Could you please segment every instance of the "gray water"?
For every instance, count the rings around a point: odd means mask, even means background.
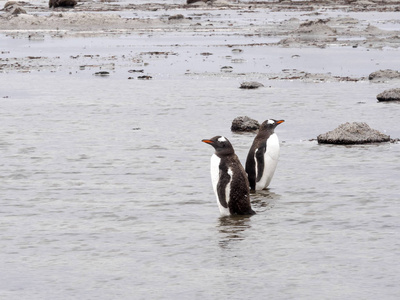
[[[251,299],[398,299],[400,295],[399,280],[399,202],[400,144],[385,143],[377,145],[341,146],[318,145],[313,139],[347,121],[362,121],[394,138],[400,137],[398,121],[400,107],[399,103],[378,103],[374,97],[386,88],[396,87],[396,83],[343,82],[307,83],[299,81],[267,80],[261,72],[280,70],[298,63],[302,70],[328,72],[345,76],[367,76],[370,72],[399,63],[398,51],[335,48],[319,49],[290,49],[243,47],[245,62],[234,66],[236,73],[216,75],[221,67],[230,63],[231,48],[218,45],[211,47],[187,42],[187,46],[174,47],[155,38],[152,44],[133,47],[135,36],[122,39],[105,38],[32,41],[2,37],[6,57],[46,56],[54,66],[33,67],[29,73],[10,71],[0,74],[1,127],[0,138],[0,238],[1,256],[0,298],[9,299]],[[229,138],[243,164],[254,135],[230,133],[231,120],[240,115],[247,115],[260,121],[270,118],[287,120],[275,130],[281,141],[281,157],[270,190],[252,195],[253,208],[258,213],[250,218],[220,218],[209,175],[209,161],[213,149],[200,140],[222,134]],[[143,56],[145,61],[139,64],[133,60],[143,49],[179,52],[165,57]],[[254,90],[239,90],[240,81],[255,79],[264,83],[265,88]],[[131,75],[127,70],[143,67],[153,80],[126,79]],[[106,69],[111,72],[109,77],[94,77],[93,72]],[[198,54],[205,50],[214,54],[207,57]],[[100,55],[96,58],[82,57],[87,53]],[[292,54],[300,54],[300,59],[292,60]],[[110,56],[116,57],[110,66]]]

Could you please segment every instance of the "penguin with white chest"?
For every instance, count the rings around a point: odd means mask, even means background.
[[[229,140],[222,136],[216,136],[210,139],[205,139],[201,141],[209,144],[215,148],[215,152],[211,158],[211,167],[210,167],[213,189],[216,196],[220,212],[222,216],[237,215],[252,215],[256,213],[251,209],[249,190],[249,185],[246,173],[237,156]]]
[[[265,189],[269,186],[275,171],[278,161],[280,150],[279,140],[278,137],[274,131],[278,125],[284,122],[284,120],[279,120],[269,119],[262,123],[247,156],[245,168],[248,176],[249,184],[252,191]]]

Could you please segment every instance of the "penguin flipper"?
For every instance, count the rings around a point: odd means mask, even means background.
[[[256,186],[256,172],[255,167],[256,163],[254,155],[255,154],[251,151],[250,151],[247,157],[246,161],[245,170],[247,174],[250,187],[250,189],[254,191]]]
[[[258,182],[262,178],[264,171],[264,167],[265,163],[264,159],[264,155],[266,151],[266,146],[263,146],[258,148],[255,154],[255,159],[257,162],[257,176],[256,181]]]
[[[224,208],[228,208],[227,197],[226,192],[226,188],[229,183],[231,179],[231,177],[228,173],[227,170],[224,170],[220,169],[220,175],[219,180],[217,185],[217,189],[218,197],[220,203]]]

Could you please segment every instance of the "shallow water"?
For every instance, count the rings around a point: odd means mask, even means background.
[[[328,72],[344,76],[367,76],[371,72],[396,62],[397,51],[336,48],[318,49],[289,49],[245,47],[241,57],[247,61],[234,66],[235,74],[221,74],[219,70],[233,54],[230,47],[187,44],[179,47],[167,42],[133,46],[129,36],[113,44],[109,38],[71,39],[53,39],[36,42],[6,39],[10,57],[47,56],[57,67],[33,69],[30,73],[1,73],[2,83],[0,87],[2,131],[0,135],[1,166],[0,197],[0,226],[1,264],[0,296],[9,299],[171,299],[264,298],[266,294],[273,299],[377,299],[399,299],[399,201],[400,144],[363,145],[350,147],[321,145],[309,140],[348,121],[363,121],[394,138],[400,137],[398,122],[400,107],[399,103],[377,103],[375,96],[386,88],[397,87],[395,83],[344,82],[306,83],[298,81],[267,80],[263,72],[280,71],[287,66],[313,72]],[[254,135],[230,133],[231,120],[240,115],[247,115],[260,121],[270,118],[287,120],[275,130],[282,141],[280,161],[270,189],[252,196],[253,207],[258,214],[250,218],[220,218],[209,175],[209,162],[213,149],[200,140],[223,134],[230,139],[243,163]],[[128,70],[143,67],[153,80],[128,80]],[[258,90],[239,90],[240,82],[253,79],[263,82],[266,87]],[[180,55],[154,56],[142,55],[140,64],[134,60],[142,50],[174,51]],[[105,69],[111,71],[108,77],[93,76],[93,72]],[[204,50],[213,52],[208,58],[200,55]],[[270,54],[267,68],[263,50]],[[338,64],[347,57],[345,69]],[[85,54],[99,54],[99,57],[84,57]],[[111,67],[108,57],[116,56]],[[292,59],[293,54],[301,55],[297,60]]]

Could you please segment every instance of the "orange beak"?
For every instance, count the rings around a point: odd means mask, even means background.
[[[286,121],[284,120],[280,120],[275,123],[280,124]]]
[[[203,139],[202,142],[206,143],[211,144],[214,142],[212,141],[207,139]]]

